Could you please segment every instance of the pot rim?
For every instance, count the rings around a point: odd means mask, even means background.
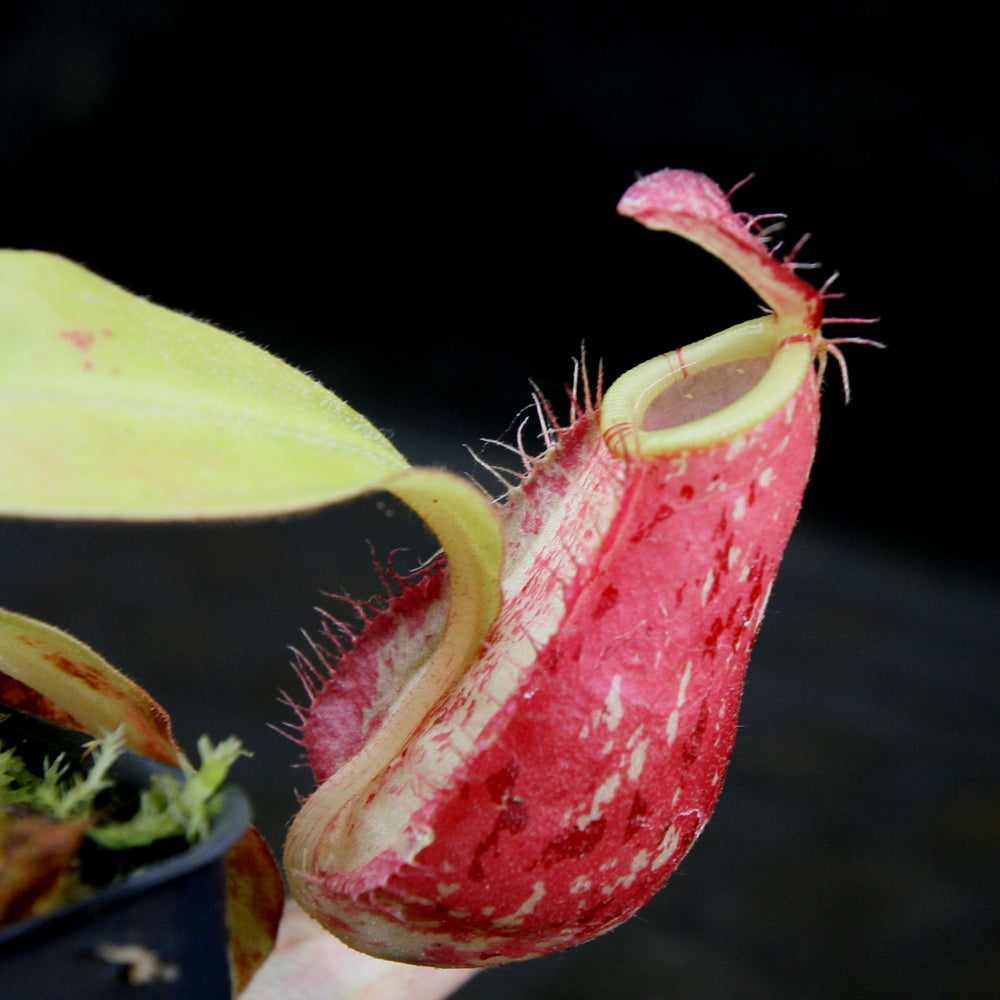
[[[113,909],[149,889],[165,884],[222,859],[226,851],[238,841],[251,824],[251,807],[246,795],[239,787],[227,784],[221,791],[222,808],[212,821],[210,834],[207,839],[167,858],[136,870],[107,886],[84,898],[60,907],[50,913],[0,926],[0,950],[6,950],[11,942],[16,942],[43,928],[49,931],[57,924],[81,918],[90,919],[100,912]],[[12,718],[14,723],[9,728],[20,734],[15,743],[37,738],[54,749],[77,750],[93,738],[88,735],[56,724],[11,707],[3,706],[0,710],[0,734]],[[180,770],[130,751],[124,751],[108,771],[118,783],[139,791],[146,787],[154,774],[163,773],[181,776]]]

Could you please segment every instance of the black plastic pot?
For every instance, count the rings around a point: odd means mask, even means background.
[[[215,818],[210,839],[130,873],[95,894],[47,916],[0,926],[0,997],[9,1000],[226,1000],[231,996],[225,904],[224,854],[250,826],[249,802],[239,789],[226,787],[222,812]],[[26,763],[65,751],[69,760],[80,760],[89,737],[19,712],[2,708],[0,712],[0,741],[16,748]],[[154,774],[172,769],[135,754],[125,753],[110,771],[125,796],[137,796]]]

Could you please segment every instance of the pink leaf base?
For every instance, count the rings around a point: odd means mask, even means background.
[[[414,966],[377,959],[350,949],[304,913],[293,901],[288,901],[282,920],[275,949],[242,996],[240,1000],[437,1000],[449,996],[468,980],[477,970],[465,969],[438,969]]]

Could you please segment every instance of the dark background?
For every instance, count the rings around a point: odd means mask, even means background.
[[[557,401],[582,343],[611,373],[757,314],[753,297],[713,259],[672,236],[647,233],[613,209],[635,174],[673,165],[707,172],[725,188],[756,172],[734,202],[739,210],[788,212],[790,239],[810,231],[810,253],[843,275],[833,314],[882,317],[874,332],[889,349],[848,348],[854,399],[848,407],[830,379],[819,455],[805,510],[752,665],[737,751],[717,817],[665,892],[623,930],[565,956],[482,975],[463,998],[961,997],[1000,996],[1000,844],[997,537],[991,402],[995,380],[991,336],[996,188],[991,35],[980,7],[938,3],[814,5],[491,3],[454,10],[301,3],[262,8],[213,0],[7,0],[0,13],[0,244],[60,251],[133,290],[240,332],[314,374],[389,432],[410,460],[473,470],[462,444],[507,434],[530,395],[529,378]],[[428,545],[399,506],[382,497],[311,516],[258,525],[130,527],[0,523],[0,604],[70,629],[143,683],[170,708],[183,742],[236,730],[257,753],[241,774],[275,846],[309,776],[288,770],[297,748],[264,725],[290,719],[276,692],[296,687],[285,661],[325,590],[367,594],[368,546]]]

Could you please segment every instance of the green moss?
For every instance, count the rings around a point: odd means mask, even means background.
[[[16,808],[59,820],[93,820],[87,836],[104,848],[116,850],[145,846],[161,840],[181,836],[194,845],[208,837],[212,818],[221,806],[218,794],[236,760],[245,753],[239,740],[233,736],[214,746],[206,736],[199,739],[198,748],[201,764],[197,769],[188,766],[180,777],[170,774],[155,774],[148,788],[141,793],[139,807],[132,817],[124,821],[103,822],[97,803],[98,795],[114,786],[108,772],[123,750],[123,729],[93,741],[89,747],[92,763],[86,773],[67,774],[69,767],[62,754],[53,761],[46,759],[40,776],[29,770],[14,749],[0,749],[0,808]]]

